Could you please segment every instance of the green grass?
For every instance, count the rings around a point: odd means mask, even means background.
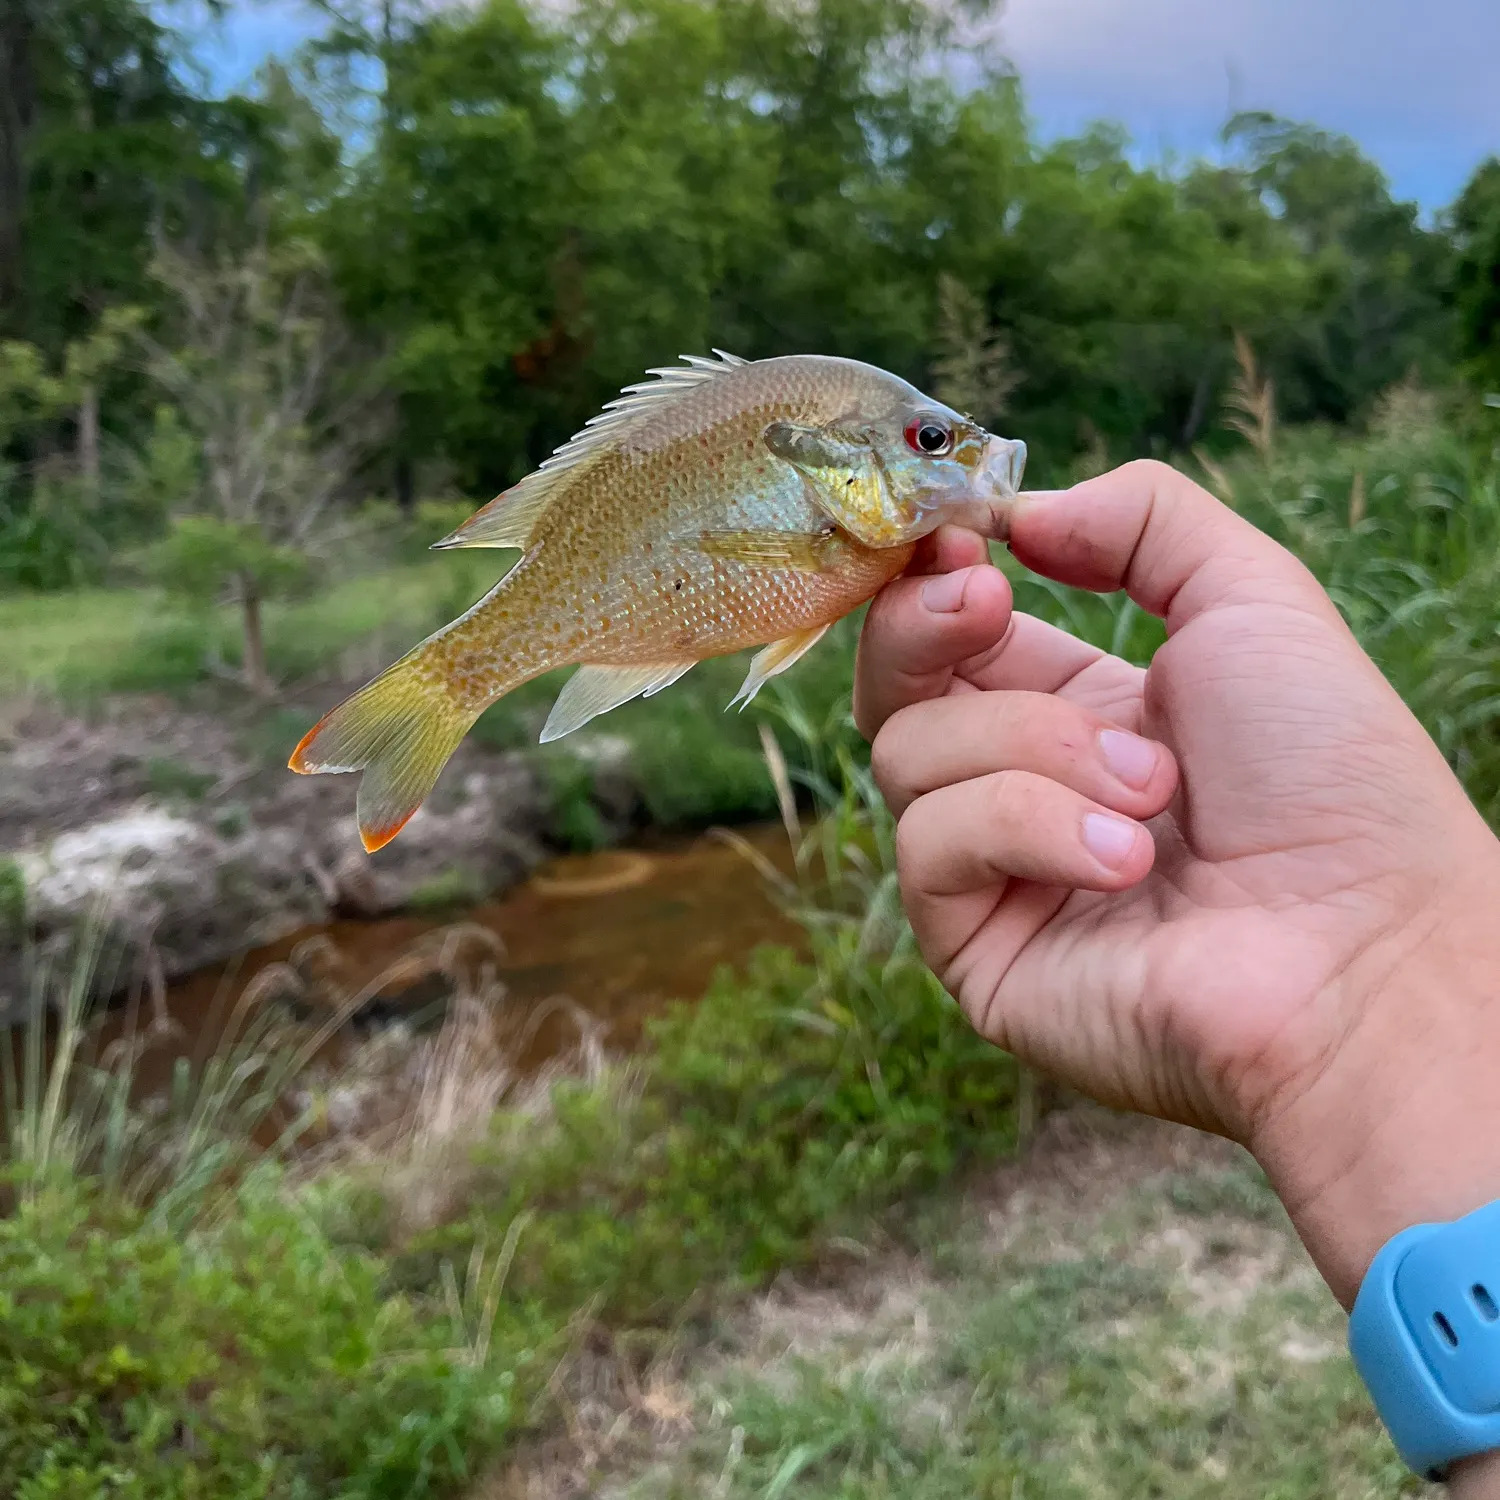
[[[1302,1499],[1413,1494],[1342,1353],[1340,1320],[1258,1178],[1242,1171],[1179,1172],[1097,1216],[1073,1196],[996,1246],[951,1210],[961,1173],[1016,1150],[1018,1077],[1011,1063],[978,1041],[914,955],[891,873],[891,833],[838,700],[847,687],[855,621],[747,715],[722,713],[744,663],[706,663],[660,700],[628,706],[597,729],[624,738],[646,817],[686,824],[779,805],[758,760],[760,724],[775,722],[797,778],[826,808],[781,896],[807,919],[809,958],[768,951],[656,1023],[641,1057],[485,1116],[473,1147],[402,1174],[339,1167],[310,1182],[247,1159],[248,1110],[268,1108],[276,1056],[222,1057],[196,1078],[180,1071],[165,1115],[134,1110],[120,1070],[48,1075],[38,1049],[17,1083],[0,1222],[0,1490],[20,1496],[454,1496],[524,1440],[554,1438],[564,1424],[554,1372],[585,1329],[613,1350],[683,1347],[693,1352],[694,1434],[617,1476],[641,1496],[718,1494],[723,1500],[1084,1499],[1125,1494],[1191,1500],[1229,1492]],[[1269,463],[1247,458],[1225,474],[1235,504],[1305,555],[1492,817],[1500,808],[1500,658],[1492,620],[1500,531],[1496,456],[1428,431],[1387,426],[1358,441],[1293,434]],[[790,1271],[825,1277],[893,1241],[923,1252],[921,1336],[905,1341],[855,1306],[850,1336],[804,1331],[799,1358],[715,1360],[707,1334],[732,1330],[747,1293]],[[150,629],[130,595],[0,602],[31,683],[114,685],[143,681],[146,645],[170,638],[156,686],[188,659],[185,628]],[[300,672],[376,646],[369,632],[429,629],[454,582],[424,562],[346,584],[272,615],[273,658]],[[1124,600],[1070,595],[1012,569],[1023,605],[1140,660],[1161,631]],[[577,747],[553,750],[560,823],[579,847],[601,836]],[[528,744],[557,684],[533,684],[491,714],[479,733],[495,745]],[[256,727],[270,756],[297,726],[286,716]],[[440,1208],[417,1214],[405,1195],[437,1185]]]
[[[1204,1500],[1227,1494],[1279,1497],[1393,1497],[1425,1491],[1403,1468],[1376,1421],[1343,1348],[1342,1321],[1258,1174],[1214,1168],[1180,1170],[1127,1191],[1101,1216],[1096,1203],[1035,1189],[1004,1242],[986,1241],[976,1212],[945,1251],[943,1271],[899,1261],[868,1274],[847,1297],[795,1298],[689,1393],[696,1433],[611,1477],[610,1491],[642,1500],[677,1500],[712,1492],[731,1500],[1110,1500],[1119,1495]]]
[[[0,639],[7,645],[0,657],[0,696],[28,691],[53,692],[72,674],[95,666],[106,670],[132,642],[145,635],[158,606],[150,594],[140,591],[94,589],[56,593],[13,595],[0,594]]]
[[[318,1228],[310,1197],[291,1198],[263,1172],[250,1178],[215,1219],[185,1238],[85,1181],[59,1182],[31,1196],[0,1225],[0,1490],[18,1500],[86,1500],[103,1494],[136,1500],[332,1495],[387,1500],[455,1492],[523,1420],[525,1396],[545,1379],[558,1334],[509,1304],[487,1328],[494,1360],[445,1308],[390,1294],[379,1261],[333,1245]]]
[[[232,606],[215,609],[202,619],[179,613],[162,596],[142,589],[95,589],[64,593],[0,595],[0,635],[8,647],[0,667],[0,696],[22,692],[71,697],[114,692],[178,690],[208,678],[210,656],[231,667],[240,661],[237,615]],[[289,682],[336,667],[343,654],[357,647],[371,658],[372,672],[384,655],[393,658],[447,618],[453,597],[454,571],[437,558],[334,581],[302,600],[267,605],[265,623],[267,650],[273,676]],[[451,610],[454,614],[474,601],[471,596]],[[475,575],[476,594],[483,584]]]

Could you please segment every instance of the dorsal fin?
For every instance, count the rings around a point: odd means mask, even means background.
[[[681,356],[687,367],[660,367],[646,373],[657,378],[630,385],[533,472],[480,509],[454,532],[433,545],[437,548],[482,547],[528,548],[540,518],[555,498],[561,482],[578,467],[622,437],[635,424],[654,412],[661,404],[748,362],[739,357],[715,348],[717,359],[688,355]]]

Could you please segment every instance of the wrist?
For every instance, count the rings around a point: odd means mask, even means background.
[[[1336,1047],[1310,1071],[1311,1080],[1265,1118],[1250,1140],[1317,1267],[1343,1306],[1350,1307],[1374,1255],[1394,1234],[1416,1223],[1451,1221],[1500,1196],[1500,929],[1482,930],[1474,915],[1488,911],[1488,895],[1481,901],[1448,904],[1466,914],[1462,919],[1435,912],[1415,931],[1369,949],[1319,1001],[1330,1017],[1342,1019]]]
[[[1476,1456],[1454,1465],[1448,1480],[1448,1491],[1453,1500],[1500,1500],[1500,1451]]]

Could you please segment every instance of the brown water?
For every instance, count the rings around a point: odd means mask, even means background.
[[[626,1050],[638,1042],[644,1021],[674,1000],[698,998],[720,965],[736,962],[761,943],[799,944],[800,931],[773,906],[763,878],[739,851],[711,835],[687,841],[557,858],[542,866],[522,886],[464,911],[366,921],[342,920],[296,933],[245,955],[234,964],[200,972],[168,988],[167,1009],[181,1030],[174,1052],[202,1057],[213,1050],[246,987],[268,978],[274,965],[288,965],[302,983],[301,1002],[313,1022],[364,988],[373,990],[363,1017],[437,1010],[450,981],[431,973],[441,949],[450,969],[478,975],[488,965],[504,989],[509,1020],[535,1012],[541,1023],[528,1029],[522,1064],[534,1065],[577,1039],[577,1026],[547,1001],[564,996],[601,1024],[606,1047]],[[785,832],[778,826],[744,830],[746,842],[785,871],[791,864]]]

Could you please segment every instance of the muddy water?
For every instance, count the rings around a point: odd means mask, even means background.
[[[558,858],[539,868],[527,882],[496,899],[462,911],[334,923],[302,931],[246,955],[236,964],[200,973],[168,988],[167,1008],[180,1029],[177,1053],[202,1056],[213,1050],[245,987],[281,964],[312,1024],[352,994],[371,990],[361,1020],[439,1012],[448,980],[425,970],[439,952],[457,971],[477,975],[489,966],[503,988],[508,1023],[532,1015],[540,1024],[524,1025],[523,1064],[535,1064],[578,1038],[577,1024],[550,1001],[564,996],[602,1026],[606,1047],[626,1050],[638,1041],[644,1021],[673,1000],[701,996],[720,964],[738,962],[760,943],[798,944],[800,933],[772,904],[763,878],[740,852],[706,835],[689,841]],[[743,830],[748,843],[784,870],[791,868],[786,836],[779,826]]]

